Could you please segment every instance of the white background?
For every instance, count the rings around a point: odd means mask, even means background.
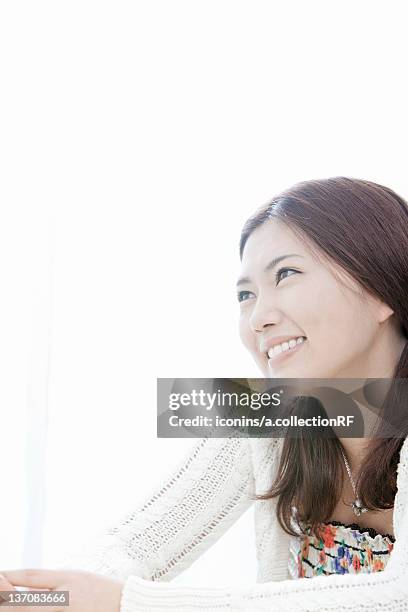
[[[248,215],[278,192],[299,180],[344,175],[378,181],[408,197],[406,97],[406,3],[393,1],[246,1],[76,1],[24,2],[4,0],[0,6],[0,208],[0,281],[0,362],[1,458],[0,568],[54,566],[69,551],[79,550],[83,541],[142,500],[195,441],[156,439],[155,377],[259,376],[258,371],[240,344],[237,331],[238,307],[234,287],[239,268],[238,243],[240,230]],[[177,580],[216,584],[255,580],[256,570],[251,509],[219,542]]]

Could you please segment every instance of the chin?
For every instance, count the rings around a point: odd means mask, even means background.
[[[291,368],[281,368],[274,370],[276,371],[267,370],[266,377],[271,378],[322,378],[326,377],[312,372],[308,369],[298,368]]]

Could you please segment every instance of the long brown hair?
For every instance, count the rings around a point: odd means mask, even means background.
[[[408,204],[391,189],[372,182],[344,177],[334,177],[329,179],[306,181],[298,184],[275,197],[247,220],[241,234],[239,249],[241,260],[247,239],[256,228],[270,219],[277,218],[354,278],[366,291],[380,299],[392,308],[403,335],[408,339]],[[277,497],[277,514],[280,525],[289,534],[296,534],[291,525],[292,507],[297,507],[299,524],[306,523],[315,535],[320,535],[322,523],[328,521],[334,510],[342,491],[344,474],[342,465],[341,444],[339,438],[309,437],[306,433],[298,438],[285,438],[275,481],[267,492],[254,496],[257,501]],[[362,463],[356,485],[363,504],[372,511],[393,508],[396,489],[396,472],[403,440],[408,433],[406,423],[400,423],[403,430],[400,437],[385,437],[380,434],[369,442],[369,451]],[[393,379],[408,378],[408,340],[393,374]],[[395,396],[391,391],[383,408],[390,413],[395,409]],[[408,406],[408,397],[398,395],[401,406]],[[394,405],[389,404],[394,397]]]

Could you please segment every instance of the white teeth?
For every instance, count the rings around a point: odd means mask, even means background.
[[[296,339],[291,339],[280,344],[276,345],[270,349],[269,349],[268,353],[268,357],[271,358],[276,355],[280,354],[289,350],[292,349],[299,344],[303,343],[305,339],[304,337],[299,337]]]

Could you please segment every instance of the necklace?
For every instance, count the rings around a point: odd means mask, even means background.
[[[358,516],[368,511],[368,508],[363,507],[362,503],[357,494],[355,483],[351,473],[350,467],[346,457],[342,449],[341,449],[347,472],[352,485],[353,490],[355,495],[355,499],[350,505],[353,509],[354,513]]]

